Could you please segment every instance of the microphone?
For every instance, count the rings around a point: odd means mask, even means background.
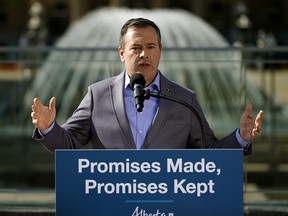
[[[135,104],[136,110],[141,113],[144,106],[144,92],[143,88],[145,87],[145,81],[144,77],[141,73],[137,72],[133,74],[130,79],[130,85],[131,87],[134,91]]]

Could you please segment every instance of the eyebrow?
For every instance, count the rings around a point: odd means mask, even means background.
[[[138,45],[138,43],[134,43],[130,45],[133,46],[143,46],[139,43]]]
[[[142,44],[138,43],[135,43],[131,44],[131,46],[142,46]],[[147,44],[148,46],[151,45],[157,46],[157,44],[153,42]]]

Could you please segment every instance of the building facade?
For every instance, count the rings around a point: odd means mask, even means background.
[[[284,12],[288,10],[288,1],[284,0],[258,0],[254,1],[244,0],[240,1],[236,0],[176,0],[148,0],[144,1],[124,0],[23,0],[19,1],[15,0],[0,0],[0,46],[9,46],[26,45],[28,39],[31,45],[52,45],[57,39],[73,22],[81,17],[88,12],[100,7],[109,7],[150,8],[181,8],[189,11],[202,18],[213,26],[232,44],[239,41],[245,45],[256,45],[260,31],[265,32],[267,35],[274,36],[278,45],[283,46],[288,44],[288,34],[286,30],[288,26],[288,15]]]

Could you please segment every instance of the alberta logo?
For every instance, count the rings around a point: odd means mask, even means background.
[[[148,212],[144,209],[139,208],[139,206],[137,206],[132,214],[132,216],[174,216],[174,213],[165,213],[159,211],[161,210],[157,209],[156,212],[152,213],[153,212]]]

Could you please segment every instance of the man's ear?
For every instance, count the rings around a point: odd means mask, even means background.
[[[118,51],[119,55],[121,60],[121,62],[125,62],[124,56],[124,52],[122,48],[120,47],[119,46]]]

